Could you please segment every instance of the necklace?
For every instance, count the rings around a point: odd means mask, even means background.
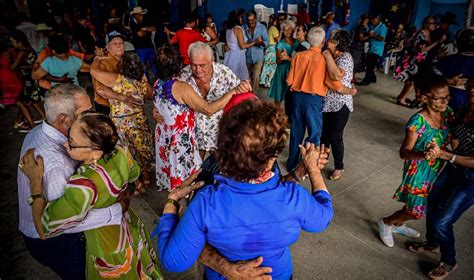
[[[441,129],[442,127],[442,123],[441,125],[442,117],[441,120],[435,121],[431,116],[429,112],[426,112],[426,115],[431,121],[435,126],[434,128]]]

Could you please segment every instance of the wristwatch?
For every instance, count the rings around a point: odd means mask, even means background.
[[[40,193],[34,194],[29,197],[28,200],[29,205],[32,205],[35,200],[40,198],[46,201],[46,199],[43,193],[41,191]]]
[[[448,161],[452,164],[454,164],[456,159],[457,155],[453,154],[450,160]]]

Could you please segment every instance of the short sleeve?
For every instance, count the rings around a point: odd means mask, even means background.
[[[51,57],[47,57],[40,65],[46,72],[50,72],[51,71],[51,67],[52,59]]]
[[[279,41],[276,46],[276,50],[277,48],[278,50],[283,51],[285,48],[284,43],[281,41]]]
[[[136,161],[132,156],[128,149],[123,147],[119,147],[118,150],[123,153],[127,162],[129,169],[129,182],[133,182],[138,179],[138,178],[140,174],[140,167]]]
[[[124,88],[124,76],[122,74],[118,74],[117,78],[112,89],[113,90],[118,93],[121,93],[123,88]]]
[[[405,126],[405,130],[408,132],[418,132],[424,125],[424,120],[422,116],[418,113],[411,117]]]
[[[82,61],[82,60],[77,57],[73,56],[71,56],[74,66],[78,71],[80,69],[83,62]]]

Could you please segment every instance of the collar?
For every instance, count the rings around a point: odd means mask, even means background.
[[[183,29],[189,30],[193,30],[193,28],[189,27],[184,27]]]
[[[54,143],[55,143],[62,146],[67,140],[67,137],[62,133],[52,126],[45,121],[41,124],[41,129],[45,135],[52,139]]]
[[[321,53],[322,50],[321,47],[310,47],[310,49],[308,50],[316,52]]]
[[[215,175],[215,179],[218,185],[222,184],[236,192],[241,193],[255,194],[258,193],[273,189],[279,186],[279,179],[280,173],[279,175],[278,169],[274,168],[272,171],[274,172],[274,176],[265,182],[259,184],[255,184],[244,182],[236,181],[228,177],[221,175]]]

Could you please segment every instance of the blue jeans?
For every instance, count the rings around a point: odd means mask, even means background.
[[[324,105],[324,97],[317,95],[313,95],[299,92],[292,93],[292,107],[290,112],[291,124],[291,128],[289,150],[289,157],[287,163],[288,172],[292,170],[300,163],[300,151],[298,145],[302,144],[305,134],[307,128],[308,131],[308,137],[305,142],[309,142],[319,146],[321,136],[322,126],[322,112]]]
[[[81,280],[85,279],[86,265],[86,245],[85,238],[82,233],[76,233],[72,234],[64,234],[43,240],[29,237],[23,235],[24,242],[27,250],[30,252],[31,256],[43,265],[50,268],[63,279]]]
[[[441,261],[451,266],[456,264],[455,238],[453,228],[454,223],[474,204],[474,169],[456,166],[448,164],[436,181],[428,197],[427,220],[427,233],[426,235],[429,246],[439,246],[441,251]]]
[[[145,68],[145,72],[149,82],[153,84],[151,80],[150,81],[146,67],[147,60],[148,61],[152,71],[156,77],[157,71],[154,60],[155,52],[153,48],[137,48],[136,50],[137,54],[144,65]]]

